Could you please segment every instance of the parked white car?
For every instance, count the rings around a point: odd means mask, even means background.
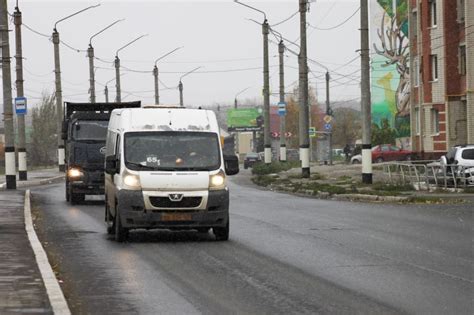
[[[474,185],[474,145],[464,145],[460,146],[455,146],[450,149],[446,155],[444,155],[440,158],[440,162],[441,166],[447,167],[447,172],[449,173],[456,172],[457,177],[466,179],[466,183],[469,185]]]

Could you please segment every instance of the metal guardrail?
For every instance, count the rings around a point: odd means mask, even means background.
[[[446,165],[442,165],[435,161],[412,161],[410,162],[394,162],[384,163],[383,168],[383,172],[388,182],[392,184],[410,184],[419,190],[426,190],[430,191],[440,188],[461,188],[474,187],[474,166]]]

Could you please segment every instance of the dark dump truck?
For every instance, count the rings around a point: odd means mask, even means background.
[[[86,195],[99,195],[104,194],[104,177],[105,147],[108,123],[110,116],[112,110],[118,108],[128,108],[141,107],[141,102],[110,103],[77,103],[65,102],[64,119],[62,129],[62,139],[65,140],[65,155],[66,177],[65,195],[66,200],[74,204],[84,201]]]

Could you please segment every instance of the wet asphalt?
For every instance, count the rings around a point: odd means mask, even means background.
[[[73,314],[383,314],[419,313],[428,314],[472,314],[474,293],[473,204],[439,205],[410,205],[354,203],[303,198],[256,189],[248,185],[241,185],[238,176],[231,184],[231,232],[229,242],[216,242],[212,233],[205,234],[189,231],[184,232],[160,230],[132,232],[128,243],[115,243],[106,233],[103,201],[90,199],[83,205],[72,206],[64,201],[64,183],[35,188],[33,192],[34,212],[36,228],[56,272]]]

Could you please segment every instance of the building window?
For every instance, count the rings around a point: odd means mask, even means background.
[[[414,86],[417,87],[418,87],[420,82],[419,83],[420,75],[419,62],[418,57],[414,57],[413,66],[413,78]]]
[[[431,65],[431,81],[437,81],[438,79],[438,60],[437,55],[430,55]]]
[[[432,133],[435,134],[439,134],[439,123],[440,125],[439,118],[439,111],[435,109],[431,109],[431,113],[432,119],[431,118],[432,126]]]
[[[430,11],[431,27],[436,27],[437,25],[437,1],[435,0],[430,0]]]
[[[462,75],[466,75],[466,46],[467,45],[463,44],[459,46],[459,73]]]
[[[458,23],[464,23],[465,19],[465,0],[457,0],[457,19]]]
[[[420,112],[419,108],[415,108],[415,130],[417,135],[421,134],[420,133]]]

